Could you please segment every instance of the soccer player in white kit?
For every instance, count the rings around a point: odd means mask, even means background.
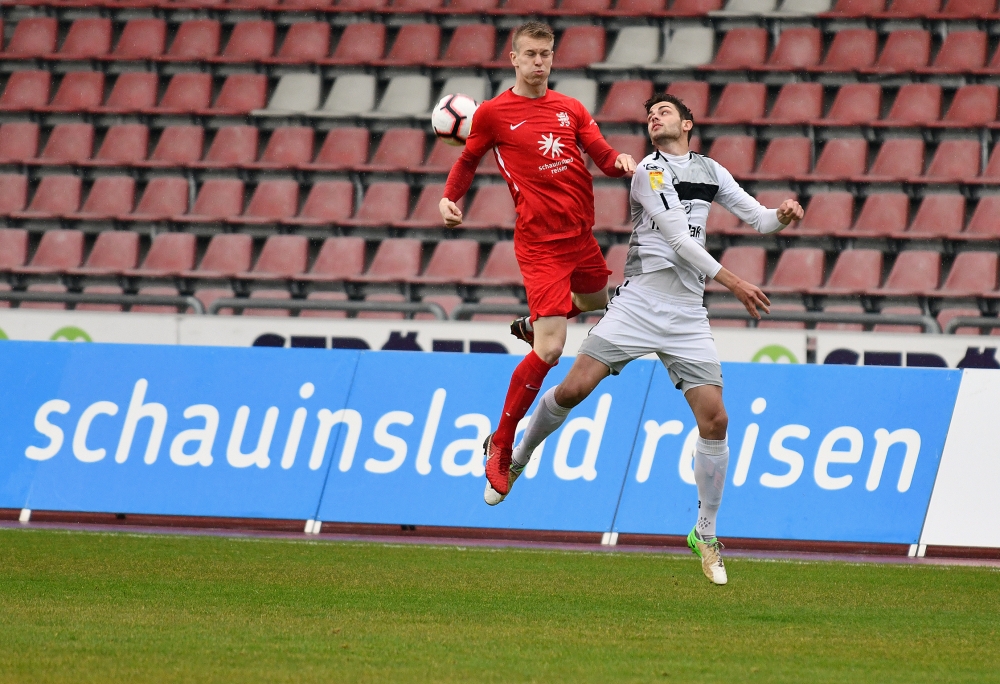
[[[769,301],[761,290],[721,266],[705,249],[705,228],[711,204],[714,200],[763,234],[775,233],[803,216],[803,209],[794,199],[785,200],[777,210],[764,208],[738,185],[729,172],[716,161],[690,151],[687,144],[694,121],[690,110],[677,98],[663,93],[647,101],[647,130],[656,150],[639,164],[631,183],[630,203],[633,228],[624,274],[626,278],[609,303],[604,317],[592,328],[565,380],[542,396],[519,445],[513,450],[511,470],[512,482],[523,470],[535,448],[564,422],[571,409],[584,400],[607,375],[618,374],[629,361],[655,352],[692,408],[699,430],[693,465],[699,500],[698,519],[687,540],[693,552],[700,557],[705,575],[716,584],[726,584],[727,578],[715,527],[728,467],[727,416],[723,402],[721,367],[703,301],[706,277],[711,277],[731,291],[755,319],[769,311]],[[487,484],[484,499],[493,506],[505,499]]]

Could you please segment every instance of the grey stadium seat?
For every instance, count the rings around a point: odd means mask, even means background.
[[[580,101],[590,113],[594,113],[597,109],[597,103],[598,85],[596,81],[592,79],[582,78],[566,78],[560,80],[553,85],[553,89],[563,94],[574,98]]]
[[[266,109],[253,111],[255,116],[280,116],[295,113],[311,112],[319,108],[320,100],[320,92],[321,82],[319,74],[307,74],[298,73],[282,75]]]
[[[617,35],[614,45],[604,62],[591,65],[594,69],[617,69],[625,67],[642,66],[655,63],[660,54],[660,40],[661,32],[658,27],[635,26],[622,28]]]
[[[446,80],[440,94],[440,97],[450,94],[460,93],[472,98],[477,102],[482,102],[487,98],[489,83],[484,77],[466,77],[453,77]]]
[[[313,116],[328,117],[350,117],[369,112],[374,108],[376,81],[374,75],[354,74],[346,74],[337,77],[322,109],[313,112]]]
[[[516,79],[513,77],[509,77],[501,80],[494,94],[494,98],[495,97],[506,90],[514,86]]]
[[[418,75],[395,76],[391,79],[385,92],[375,111],[366,115],[375,118],[381,117],[386,118],[428,115],[431,107],[431,81],[429,77]]]
[[[658,63],[646,67],[656,69],[684,69],[710,63],[713,59],[715,34],[713,29],[709,27],[683,27],[674,31],[671,36],[661,59]]]

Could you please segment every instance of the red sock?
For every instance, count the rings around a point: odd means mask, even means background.
[[[544,362],[532,349],[518,365],[513,373],[498,427],[493,436],[493,443],[502,448],[511,449],[518,422],[522,419],[536,397],[547,373],[553,367]]]
[[[573,303],[570,312],[566,316],[567,319],[571,319],[579,315],[583,311],[574,304]]]

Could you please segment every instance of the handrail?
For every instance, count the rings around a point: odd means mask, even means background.
[[[509,314],[513,316],[520,316],[529,314],[529,309],[526,304],[482,303],[461,303],[453,309],[450,316],[451,320],[469,320],[474,314]]]
[[[925,333],[940,333],[941,329],[938,321],[929,315],[905,314],[856,313],[798,311],[782,311],[776,310],[762,316],[762,320],[814,323],[844,323],[900,325],[920,325]],[[757,322],[744,310],[715,310],[709,309],[709,318],[723,320],[745,320],[751,322],[751,327],[756,327]]]
[[[312,300],[278,299],[218,298],[209,305],[208,311],[209,315],[217,315],[219,310],[224,308],[243,309],[253,308],[258,309],[291,310],[320,310],[357,312],[372,311],[379,312],[430,313],[438,320],[448,320],[447,312],[438,304],[431,302],[372,302],[350,301]]]
[[[49,302],[71,304],[110,304],[133,305],[158,305],[184,307],[192,309],[195,314],[205,314],[205,309],[201,301],[192,296],[148,295],[140,294],[119,294],[34,292],[22,291],[0,291],[0,301],[25,302]]]
[[[1000,328],[1000,318],[994,318],[978,316],[960,316],[951,319],[946,325],[944,332],[947,334],[955,334],[958,327],[976,327],[982,330],[988,328],[993,329]]]

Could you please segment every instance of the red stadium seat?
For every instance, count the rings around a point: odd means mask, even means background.
[[[721,10],[722,6],[722,0],[674,0],[668,13],[670,16],[701,16],[713,11]]]
[[[12,212],[11,216],[23,218],[53,218],[76,212],[80,204],[81,190],[81,179],[73,175],[51,175],[42,177],[29,206],[24,212]]]
[[[957,193],[925,194],[908,232],[902,233],[899,237],[908,238],[952,238],[962,231],[965,221],[965,198]]]
[[[563,15],[598,15],[609,11],[612,3],[611,0],[562,0],[559,6],[559,13]]]
[[[341,180],[315,182],[312,186],[300,213],[296,217],[283,219],[282,223],[294,225],[317,225],[338,224],[349,218],[353,212],[354,196],[354,185],[349,181]]]
[[[731,123],[742,123],[764,118],[766,99],[766,86],[761,83],[730,83],[723,89],[712,116],[707,118],[704,123],[724,124]]]
[[[811,142],[809,138],[802,136],[773,138],[769,143],[757,172],[752,175],[756,178],[765,180],[793,178],[802,177],[809,173],[811,161]]]
[[[58,28],[57,19],[49,17],[32,17],[21,19],[16,25],[14,33],[3,54],[5,58],[14,59],[48,56],[55,52]]]
[[[948,125],[959,127],[981,126],[994,122],[997,117],[998,93],[997,85],[968,85],[961,87],[957,90],[950,106],[942,121],[942,125]]]
[[[989,158],[980,178],[975,180],[979,182],[990,183],[1000,182],[1000,146],[994,146]]]
[[[480,186],[473,197],[461,227],[467,229],[512,229],[516,218],[514,204],[506,184],[494,184]]]
[[[960,73],[982,69],[986,63],[987,49],[987,34],[983,31],[970,30],[966,31],[950,31],[946,37],[931,66],[925,71],[941,73]]]
[[[946,0],[945,5],[942,10],[942,15],[948,18],[973,18],[977,19],[987,15],[995,14],[996,10],[996,0]]]
[[[33,274],[47,274],[63,272],[68,269],[78,267],[81,263],[83,258],[84,236],[83,231],[73,230],[50,230],[44,232],[37,248],[28,266],[11,268],[14,273]]]
[[[885,125],[898,125],[902,126],[923,125],[935,122],[940,116],[941,94],[941,86],[936,84],[911,83],[903,85],[900,89],[888,115],[881,123]]]
[[[394,13],[419,12],[429,12],[440,9],[444,0],[394,0],[392,7]]]
[[[381,59],[385,51],[386,35],[386,28],[384,23],[355,23],[346,25],[332,56],[324,63],[350,65],[361,65],[372,64]]]
[[[643,17],[661,15],[665,13],[668,4],[667,0],[616,0],[614,9],[608,12],[615,16],[626,16],[628,17],[639,16]],[[721,6],[721,2],[717,3]]]
[[[702,68],[708,68],[724,70],[737,70],[754,68],[766,63],[767,58],[768,36],[766,29],[760,28],[736,28],[728,31],[725,35],[712,64]]]
[[[835,138],[826,142],[810,177],[813,180],[840,180],[863,176],[866,172],[868,149],[868,142],[863,138]]]
[[[766,120],[767,124],[799,124],[818,120],[822,116],[823,94],[823,86],[818,83],[791,83],[783,86],[779,92],[772,109]]]
[[[605,231],[621,233],[630,233],[633,228],[630,220],[629,199],[629,194],[626,188],[619,186],[596,186],[594,190],[595,202],[595,223],[593,227],[595,231]]]
[[[28,233],[25,229],[0,228],[0,271],[8,271],[13,267],[23,266],[27,259],[28,241]]]
[[[812,196],[802,221],[793,229],[796,234],[835,235],[849,231],[854,221],[854,197],[850,192],[842,191],[816,193]]]
[[[24,111],[44,108],[48,104],[51,78],[50,71],[15,71],[9,76],[2,95],[0,95],[0,111]]]
[[[44,108],[48,111],[63,112],[71,112],[91,110],[101,107],[104,97],[104,73],[91,71],[71,72],[64,75],[51,104]]]
[[[422,244],[419,240],[408,238],[388,238],[381,241],[371,264],[365,273],[351,279],[362,282],[391,282],[408,280],[418,275],[421,265]]]
[[[68,214],[67,217],[76,220],[108,220],[131,212],[134,204],[135,186],[135,180],[127,176],[104,176],[98,178],[93,182],[90,193],[79,212]]]
[[[39,127],[38,123],[22,122],[10,122],[0,125],[0,163],[22,163],[34,159],[38,151]]]
[[[474,13],[478,14],[485,13],[490,13],[497,8],[500,0],[451,0],[448,5],[448,11],[452,13]]]
[[[167,113],[188,114],[205,110],[210,106],[212,87],[211,75],[207,74],[187,72],[172,76],[158,107],[142,110],[151,113],[163,114]]]
[[[941,181],[962,181],[968,179],[974,179],[979,173],[981,147],[978,140],[946,140],[941,142],[932,160],[925,176],[926,180]]]
[[[342,12],[349,11],[357,12],[376,11],[382,9],[388,5],[388,0],[338,0],[337,5],[337,10]]]
[[[892,0],[886,14],[896,17],[923,17],[937,13],[940,7],[941,0]]]
[[[748,176],[752,173],[755,161],[756,151],[756,139],[750,136],[736,135],[718,136],[713,142],[707,156],[713,159],[726,168],[735,176],[740,177]]]
[[[241,234],[217,234],[211,238],[204,255],[197,269],[182,274],[182,276],[209,279],[223,278],[246,272],[250,269],[252,257],[252,239],[249,235]]]
[[[960,237],[967,240],[1000,240],[1000,195],[987,195],[980,198],[966,230]]]
[[[144,165],[149,166],[180,166],[193,165],[201,160],[203,152],[204,130],[201,126],[187,125],[169,126],[164,128],[150,158]]]
[[[16,212],[23,211],[27,203],[28,187],[28,178],[22,174],[0,173],[0,215],[6,216]],[[3,242],[0,238],[0,264],[4,263],[3,248]],[[9,229],[0,229],[0,236],[6,236],[10,233],[2,232]]]
[[[135,269],[138,260],[139,234],[134,232],[124,231],[102,231],[97,237],[83,267],[68,269],[68,274],[90,276],[116,274]]]
[[[175,37],[165,56],[160,59],[172,61],[206,60],[216,56],[219,52],[221,28],[217,20],[200,19],[184,21],[180,24]]]
[[[629,154],[638,161],[647,155],[648,138],[646,135],[638,134],[619,134],[609,134],[605,137],[608,144],[619,153]],[[588,159],[588,168],[596,175],[599,171],[593,161]]]
[[[447,144],[438,138],[434,144],[427,160],[422,166],[416,167],[412,167],[408,170],[412,172],[439,173],[448,173],[463,151],[463,147],[455,146]]]
[[[131,19],[126,23],[117,45],[108,58],[119,60],[139,60],[154,59],[160,57],[166,48],[166,22],[162,19],[150,18]]]
[[[123,114],[154,109],[158,93],[159,81],[156,73],[144,72],[125,72],[118,76],[106,103],[101,107],[96,107],[95,111],[110,113]]]
[[[144,124],[121,124],[109,127],[102,143],[94,159],[89,162],[90,165],[101,166],[134,165],[145,161],[148,144],[149,130]]]
[[[720,262],[722,266],[753,285],[762,286],[765,280],[766,268],[766,252],[763,247],[749,246],[728,247],[722,255]],[[728,292],[727,288],[713,280],[709,280],[705,289],[710,292]]]
[[[506,13],[525,15],[539,14],[549,12],[555,8],[555,0],[506,0],[503,9]]]
[[[187,179],[179,177],[166,177],[162,176],[150,179],[140,200],[138,205],[133,213],[119,218],[137,221],[160,221],[185,214],[188,208],[189,188]]]
[[[58,54],[53,58],[71,60],[84,60],[100,58],[109,53],[111,49],[112,28],[110,19],[100,18],[85,18],[75,20],[69,30]]]
[[[329,131],[314,161],[310,164],[300,164],[301,169],[345,170],[357,168],[366,163],[369,153],[369,132],[367,128],[341,127]]]
[[[608,284],[609,290],[621,285],[624,281],[624,270],[627,259],[628,245],[619,243],[611,246],[606,253],[605,258],[608,269],[613,272],[609,277]]]
[[[879,72],[903,72],[910,71],[927,66],[930,56],[930,32],[921,30],[897,30],[891,32],[883,49],[877,61],[871,70]]]
[[[425,153],[426,136],[423,130],[411,128],[393,128],[386,131],[370,163],[361,165],[358,169],[368,171],[397,171],[420,166],[423,161]]]
[[[423,284],[436,284],[457,283],[465,279],[475,277],[479,262],[479,244],[476,240],[462,239],[450,239],[439,242],[435,248],[428,264],[422,275],[408,278],[408,282]]]
[[[241,274],[241,277],[259,280],[289,279],[304,273],[307,267],[309,242],[307,237],[294,235],[273,235],[267,238],[255,265],[249,273]]]
[[[622,80],[613,83],[603,104],[595,119],[600,122],[633,123],[645,123],[647,118],[643,104],[653,96],[653,85],[651,81],[641,80]]]
[[[78,163],[88,161],[92,154],[94,134],[94,129],[91,124],[77,123],[57,124],[51,132],[43,150],[37,159],[37,163],[44,164],[57,164]]]
[[[949,297],[967,297],[987,294],[997,288],[998,255],[993,252],[967,251],[957,254],[945,282],[939,290],[927,293],[934,296]]]
[[[925,152],[923,140],[916,138],[898,138],[887,140],[883,143],[865,180],[905,180],[922,175],[924,164]]]
[[[330,45],[330,24],[326,22],[299,22],[291,25],[278,52],[273,58],[260,60],[265,62],[276,63],[309,63],[323,61],[329,53]]]
[[[677,97],[683,101],[697,121],[707,116],[709,109],[709,83],[698,81],[674,81],[668,87],[666,92]]]
[[[446,66],[463,67],[489,62],[493,58],[496,42],[496,28],[491,24],[464,24],[456,28],[443,58],[433,64],[442,67]]]
[[[250,164],[257,159],[258,128],[251,126],[224,126],[217,131],[206,156],[204,160],[190,165],[199,168],[227,168],[233,166]]]
[[[196,238],[192,233],[160,233],[155,236],[140,268],[126,271],[127,276],[151,278],[173,276],[190,270],[195,266]]]
[[[937,252],[914,250],[907,250],[899,254],[883,287],[876,291],[876,294],[891,296],[906,296],[917,295],[937,289],[940,279],[940,267],[941,255]]]
[[[366,248],[364,239],[358,237],[330,237],[325,240],[311,268],[308,273],[298,275],[295,280],[327,282],[341,281],[360,276],[364,269]]]
[[[244,185],[242,181],[233,179],[208,179],[202,185],[190,213],[183,216],[174,217],[174,220],[188,222],[216,222],[238,216],[242,213],[244,198]]]
[[[243,224],[260,224],[277,223],[285,219],[294,217],[298,210],[298,196],[299,186],[297,181],[288,179],[261,180],[255,190],[246,210],[242,215],[230,219],[230,223]]]
[[[253,168],[271,169],[294,168],[301,164],[308,164],[312,159],[314,143],[314,131],[312,127],[299,126],[277,127],[271,134],[266,147],[260,159],[252,164],[247,165]]]
[[[843,29],[836,33],[824,60],[820,66],[814,68],[819,71],[851,71],[868,67],[874,64],[876,57],[877,35],[875,31],[870,29]],[[881,4],[883,0],[875,0]]]
[[[553,64],[556,69],[574,69],[585,68],[594,63],[603,62],[605,57],[605,31],[603,27],[597,26],[571,26],[564,31],[557,44]]]
[[[909,222],[909,199],[903,192],[889,192],[869,195],[866,199],[852,230],[848,235],[887,236],[904,231]]]
[[[466,279],[464,283],[472,285],[489,285],[493,286],[522,285],[523,281],[520,270],[514,251],[514,243],[510,241],[501,241],[495,243],[487,258],[486,262],[478,277]]]
[[[235,24],[227,44],[221,55],[211,61],[222,62],[250,62],[263,60],[271,57],[274,51],[275,35],[275,27],[273,22],[267,21],[242,21]]]
[[[359,207],[354,217],[342,220],[341,225],[367,227],[387,226],[402,220],[407,216],[409,207],[409,186],[404,182],[375,182],[369,186]]]
[[[248,113],[254,110],[264,108],[266,104],[267,88],[267,76],[260,74],[235,74],[227,77],[213,106],[202,113],[209,114],[227,114]]]
[[[878,119],[880,115],[882,94],[881,86],[877,84],[864,83],[862,84],[846,84],[840,87],[829,112],[820,123],[847,126],[869,123]]]
[[[714,234],[716,233],[725,234],[738,234],[743,232],[740,226],[740,222],[739,218],[729,212],[717,203],[713,202],[710,209],[706,225],[706,232]]]
[[[383,66],[415,66],[428,64],[438,59],[440,52],[440,27],[435,24],[420,24],[404,24],[399,30],[395,41],[387,56],[382,60],[377,60],[377,64]]]
[[[854,295],[863,294],[877,289],[881,283],[883,259],[883,254],[880,250],[872,249],[851,249],[841,252],[825,286],[814,288],[812,292],[829,295]]]
[[[767,68],[781,71],[798,70],[816,66],[820,63],[821,53],[822,37],[819,29],[811,27],[805,28],[789,28],[782,31],[774,51],[766,63]]]
[[[415,207],[407,219],[394,223],[392,227],[407,229],[419,229],[440,228],[444,226],[439,209],[439,202],[443,196],[444,184],[430,184],[423,187],[419,196]],[[461,199],[457,204],[462,208],[464,203]]]

